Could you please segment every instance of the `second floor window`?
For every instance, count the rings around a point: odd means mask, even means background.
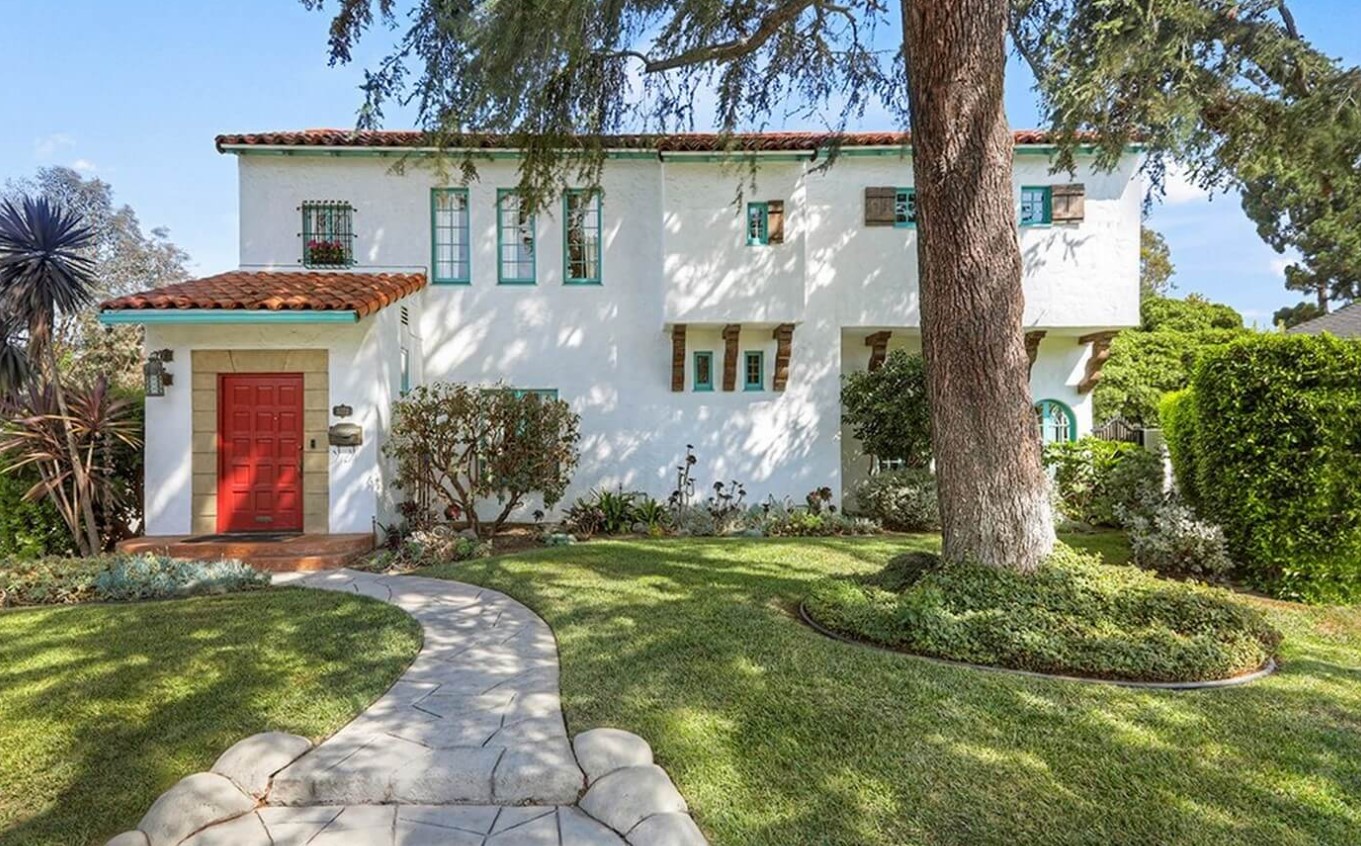
[[[747,245],[769,245],[769,204],[765,202],[752,202],[747,205],[746,241]]]
[[[300,207],[302,222],[303,264],[308,267],[347,267],[353,264],[353,210],[347,201],[304,201]]]
[[[759,391],[764,390],[764,353],[760,351],[747,351],[744,357],[744,391]]]
[[[468,190],[463,188],[435,188],[431,193],[432,251],[432,281],[436,284],[469,284],[471,280],[470,266],[469,203]]]
[[[915,192],[915,188],[897,188],[895,192],[894,209],[894,226],[900,228],[910,228],[915,227],[917,220],[917,212]]]
[[[1019,221],[1021,226],[1045,225],[1052,222],[1052,204],[1051,191],[1050,187],[1026,186],[1021,188],[1021,200]]]
[[[566,284],[598,284],[602,281],[601,270],[601,201],[599,192],[590,190],[568,190],[564,196],[564,220],[565,280]]]
[[[498,234],[498,284],[535,284],[535,247],[534,216],[527,211],[521,197],[512,189],[498,189],[497,202]]]

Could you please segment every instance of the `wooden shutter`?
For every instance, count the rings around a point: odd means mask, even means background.
[[[1053,223],[1066,222],[1081,222],[1085,216],[1085,187],[1082,183],[1052,184],[1051,189],[1052,210],[1051,219]]]
[[[783,201],[777,200],[767,201],[768,244],[780,244],[784,242],[784,216]]]
[[[865,187],[865,215],[864,222],[866,226],[893,226],[895,222],[895,215],[896,187]]]

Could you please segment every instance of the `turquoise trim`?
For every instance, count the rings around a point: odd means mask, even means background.
[[[431,284],[440,285],[471,285],[471,262],[472,254],[470,236],[470,225],[471,209],[468,188],[430,188],[431,226],[431,254],[430,277]],[[438,218],[438,198],[443,195],[462,196],[464,203],[464,216],[462,230],[463,243],[467,251],[467,258],[464,268],[465,274],[446,277],[440,277],[438,254],[440,228]],[[455,227],[445,227],[446,231],[453,232]]]
[[[514,189],[498,188],[496,203],[497,231],[497,269],[498,285],[535,285],[537,274],[537,246],[536,215],[530,215],[527,220],[516,224],[516,229],[527,224],[530,236],[529,247],[530,276],[507,276],[505,272],[506,268],[505,251],[505,228],[503,208],[504,197],[517,196],[516,215],[520,215],[518,199],[518,192]],[[517,266],[523,262],[516,261]]]
[[[1052,189],[1048,186],[1022,186],[1020,190],[1022,209],[1025,205],[1027,193],[1038,193],[1041,204],[1041,219],[1028,221],[1021,220],[1019,225],[1026,227],[1048,225],[1052,223]],[[1035,198],[1032,198],[1030,203],[1034,204]]]
[[[746,231],[746,245],[751,246],[769,246],[769,202],[750,202],[747,206]],[[754,220],[752,214],[756,215]]]
[[[895,215],[894,228],[916,229],[916,214],[915,187],[897,187],[895,191]],[[910,218],[905,215],[902,221],[898,220],[897,208],[900,203],[905,205],[910,203],[912,209]]]
[[[744,353],[743,363],[744,391],[764,391],[764,351],[748,351]],[[757,377],[754,381],[751,377],[751,364],[753,360],[756,361]]]
[[[563,196],[563,276],[565,285],[601,285],[603,274],[603,211],[600,191],[591,189],[568,189]],[[571,276],[572,264],[569,252],[569,236],[572,219],[570,204],[571,199],[583,197],[594,202],[595,255],[593,271],[589,276],[577,277]],[[589,227],[583,226],[583,232]]]
[[[712,392],[714,388],[713,351],[696,351],[693,356],[693,366],[692,371],[693,385],[692,389],[696,392]],[[700,364],[701,360],[707,361],[708,380],[700,380]]]
[[[357,312],[351,310],[339,311],[298,310],[283,311],[208,309],[129,309],[101,311],[98,320],[103,325],[144,324],[197,324],[218,325],[260,323],[283,324],[356,323],[359,319]]]

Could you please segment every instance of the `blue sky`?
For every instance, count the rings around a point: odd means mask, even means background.
[[[28,175],[39,165],[62,163],[111,182],[118,201],[132,204],[146,227],[168,226],[172,239],[189,252],[194,273],[211,273],[236,266],[237,195],[234,157],[217,155],[212,140],[218,132],[353,126],[361,67],[330,68],[326,63],[326,15],[306,12],[295,0],[234,0],[230,3],[152,2],[148,0],[0,0],[0,18],[7,36],[0,54],[0,106],[5,119],[0,138],[0,180]],[[1207,197],[1183,183],[1173,183],[1167,200],[1150,214],[1150,225],[1166,234],[1172,250],[1179,293],[1200,292],[1238,307],[1249,321],[1269,322],[1273,309],[1298,299],[1282,288],[1284,260],[1261,242],[1233,196]],[[1305,35],[1326,51],[1352,64],[1361,63],[1361,4],[1353,0],[1294,0],[1291,6]],[[1034,126],[1037,114],[1024,72],[1013,64],[1007,107],[1014,127]],[[376,58],[388,41],[380,32],[359,55],[360,63]],[[388,127],[401,128],[401,115],[391,113]],[[873,118],[862,128],[885,128]]]

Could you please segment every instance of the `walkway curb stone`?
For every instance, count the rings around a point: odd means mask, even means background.
[[[688,814],[686,804],[641,737],[613,729],[594,729],[569,740],[561,708],[556,641],[545,621],[504,594],[458,582],[410,576],[387,576],[341,570],[276,577],[275,583],[356,593],[396,605],[420,621],[424,636],[422,649],[405,673],[378,701],[331,737],[312,748],[307,739],[276,732],[251,736],[222,754],[211,772],[188,776],[156,800],[136,831],[117,836],[107,846],[502,846],[700,846],[707,844]]]

